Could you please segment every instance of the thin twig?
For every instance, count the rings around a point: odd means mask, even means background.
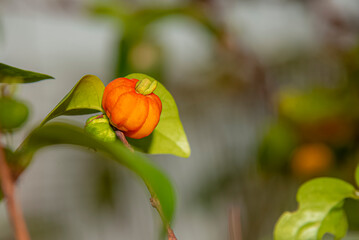
[[[119,130],[115,130],[116,135],[122,142],[125,146],[126,147],[131,151],[134,152],[134,150],[130,144],[128,142],[123,132]]]
[[[12,177],[11,172],[9,168],[5,159],[5,153],[0,143],[0,172],[1,186],[6,202],[10,220],[13,226],[15,235],[17,240],[30,240],[30,236],[28,232],[27,228],[20,206],[17,204],[15,196],[14,181]],[[1,133],[0,138],[1,140]]]
[[[230,240],[242,240],[242,229],[241,222],[240,211],[239,207],[232,207],[229,212],[229,226]]]
[[[177,240],[177,239],[172,229],[168,226],[167,228],[168,236],[168,240]]]
[[[163,216],[162,208],[161,207],[160,203],[158,199],[154,197],[153,196],[150,200],[152,206],[157,210],[161,217]],[[172,229],[168,223],[166,227],[167,232],[168,240],[177,240],[177,239]]]

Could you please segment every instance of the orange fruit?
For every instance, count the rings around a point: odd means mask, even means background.
[[[160,99],[157,95],[153,93],[157,85],[157,81],[152,81],[146,78],[140,81],[137,79],[117,78],[108,84],[105,88],[102,101],[102,106],[111,124],[126,135],[131,138],[139,139],[147,136],[152,133],[159,121],[162,108],[162,104]]]

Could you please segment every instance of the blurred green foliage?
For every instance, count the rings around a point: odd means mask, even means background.
[[[163,76],[166,64],[163,54],[163,50],[153,37],[151,37],[150,28],[151,24],[157,21],[162,21],[171,16],[182,16],[187,17],[197,22],[214,37],[219,40],[222,36],[222,31],[211,17],[199,6],[191,1],[181,7],[145,7],[137,8],[120,1],[110,1],[106,3],[100,2],[95,4],[89,9],[96,16],[105,16],[113,19],[115,30],[120,36],[117,41],[117,53],[114,57],[116,60],[116,65],[114,73],[115,77],[127,75],[134,72],[142,72],[152,76],[157,79],[163,82],[165,80]]]
[[[276,172],[280,173],[280,172],[284,173],[288,164],[288,158],[295,148],[298,143],[298,137],[295,133],[294,127],[285,122],[276,122],[269,126],[268,130],[263,137],[258,150],[258,156],[259,166],[267,171]]]
[[[322,144],[329,148],[333,155],[336,164],[331,164],[330,168],[319,175],[324,176],[336,174],[342,175],[345,173],[339,174],[340,170],[353,164],[352,161],[356,161],[355,155],[359,148],[358,138],[359,134],[358,123],[359,125],[359,111],[355,106],[359,105],[359,87],[357,79],[359,68],[358,46],[340,52],[336,52],[335,58],[341,66],[340,71],[337,75],[339,79],[333,79],[330,83],[318,85],[315,81],[309,81],[300,87],[294,84],[283,84],[283,87],[279,87],[276,95],[276,103],[278,111],[277,120],[273,121],[267,132],[263,134],[260,146],[258,150],[258,162],[260,167],[264,172],[281,173],[288,173],[292,174],[297,171],[293,167],[293,162],[295,157],[295,153],[305,145],[312,144],[316,145]],[[319,161],[314,155],[318,155],[321,150],[316,151],[312,151],[312,156],[306,155],[305,159],[297,160],[296,167],[301,161],[303,166],[304,162]],[[271,156],[276,154],[276,158]]]

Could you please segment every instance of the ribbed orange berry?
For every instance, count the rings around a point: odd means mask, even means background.
[[[138,139],[145,137],[152,133],[152,132],[157,125],[159,121],[162,108],[162,104],[160,98],[156,95],[153,92],[157,85],[156,81],[152,82],[148,79],[144,79],[140,81],[136,79],[117,78],[107,85],[104,91],[102,102],[102,106],[112,125],[124,133],[127,137]]]

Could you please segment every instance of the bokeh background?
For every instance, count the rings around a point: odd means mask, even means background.
[[[166,85],[175,98],[192,150],[192,156],[187,159],[164,155],[150,156],[172,179],[178,195],[178,208],[173,227],[178,239],[235,240],[271,240],[275,222],[284,211],[296,209],[295,194],[301,183],[314,177],[323,176],[337,177],[353,183],[353,173],[359,157],[359,4],[356,0],[170,0],[139,0],[105,1],[75,0],[0,0],[0,61],[13,66],[53,75],[56,79],[20,86],[16,94],[31,106],[30,121],[10,141],[15,148],[31,129],[37,125],[84,74],[95,74],[106,83],[115,78],[134,72],[140,72],[153,76]],[[59,146],[40,150],[32,164],[21,178],[18,187],[18,193],[33,239],[114,240],[159,239],[161,222],[157,214],[150,206],[149,195],[141,181],[125,168],[82,149]],[[350,234],[345,239],[359,239],[359,204],[347,201]],[[13,240],[4,204],[0,203],[0,240]],[[76,121],[81,125],[87,117],[77,117]]]

